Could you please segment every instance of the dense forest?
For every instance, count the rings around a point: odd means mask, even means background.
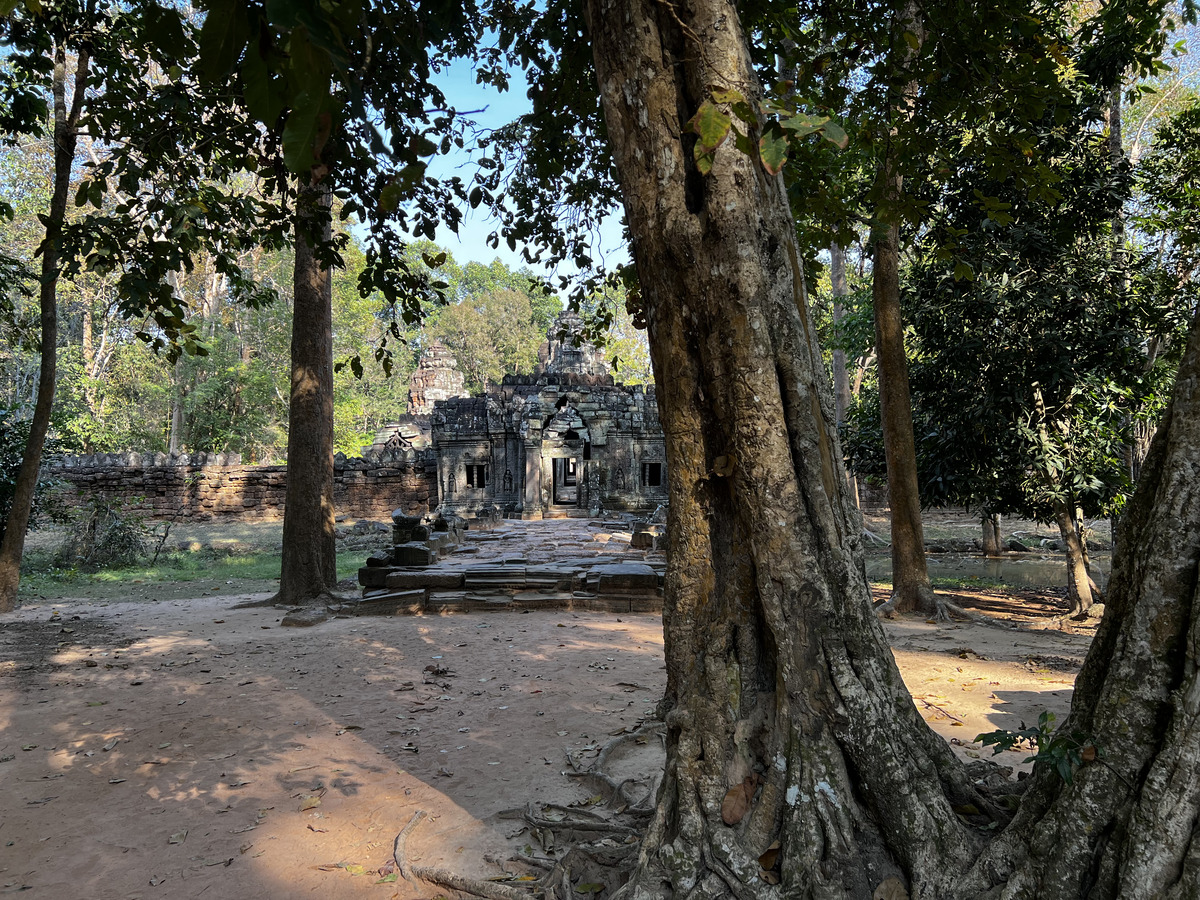
[[[290,336],[292,254],[286,248],[271,252],[252,251],[245,271],[276,294],[274,301],[256,307],[231,300],[224,278],[204,259],[193,272],[178,276],[173,287],[191,309],[198,351],[172,358],[137,336],[144,322],[122,311],[114,279],[89,274],[74,280],[61,294],[60,364],[51,445],[59,453],[103,453],[134,449],[156,452],[239,452],[245,462],[283,461],[288,443],[287,361]],[[334,442],[337,451],[356,456],[382,426],[405,412],[409,376],[426,342],[437,338],[453,351],[473,393],[508,373],[531,372],[537,363],[537,352],[563,302],[528,270],[514,271],[499,261],[461,263],[428,241],[412,244],[413,263],[424,268],[423,256],[442,261],[427,276],[440,285],[419,323],[401,328],[402,340],[387,369],[373,359],[337,367],[334,380]],[[31,282],[11,286],[0,360],[0,385],[5,421],[15,424],[31,409],[38,376],[37,307]],[[363,298],[356,288],[365,260],[351,233],[332,287],[335,362],[373,351],[387,335],[389,309],[377,294]],[[36,230],[39,197],[44,202],[49,173],[38,165],[37,145],[32,142],[3,150],[9,203],[18,188],[31,194],[12,219],[0,225],[5,252],[31,264],[37,243],[21,237]],[[615,303],[608,351],[618,379],[637,384],[651,379],[644,335],[633,328],[623,303]]]

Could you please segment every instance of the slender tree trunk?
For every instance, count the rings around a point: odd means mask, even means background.
[[[280,589],[273,601],[293,605],[324,607],[336,582],[336,555],[333,495],[333,368],[332,350],[331,273],[316,256],[315,247],[330,240],[329,191],[320,185],[311,184],[301,190],[297,201],[294,282],[294,293],[286,489]],[[284,624],[309,624],[322,618],[319,614],[287,618]]]
[[[86,44],[78,50],[71,103],[67,105],[67,51],[60,35],[54,46],[52,86],[54,113],[54,180],[50,206],[47,212],[45,236],[40,248],[42,263],[39,293],[41,357],[36,397],[30,432],[15,485],[12,503],[0,545],[0,613],[15,608],[20,576],[20,563],[34,497],[46,434],[49,426],[56,384],[57,352],[57,287],[59,275],[61,231],[65,222],[71,171],[77,144],[79,123],[89,76],[90,50]]]
[[[179,358],[172,367],[172,375],[174,384],[171,396],[168,444],[168,453],[172,455],[180,452],[183,444],[184,413],[183,408],[184,392],[182,358]]]
[[[1049,434],[1046,409],[1041,387],[1035,384],[1033,388],[1038,441],[1044,462],[1041,476],[1049,494],[1052,511],[1063,543],[1067,564],[1068,598],[1071,605],[1070,616],[1085,616],[1094,602],[1095,585],[1089,575],[1087,553],[1078,525],[1074,502],[1067,485],[1063,483],[1062,473],[1048,462],[1056,456]]]
[[[844,317],[844,309],[841,301],[849,295],[849,290],[846,275],[846,252],[844,247],[835,242],[830,245],[831,264],[830,269],[833,300],[833,316],[835,328],[839,330]],[[833,352],[834,393],[836,422],[839,430],[844,426],[846,412],[849,407],[853,396],[847,366],[845,350],[838,346]],[[856,508],[860,507],[859,491],[857,477],[847,472],[853,501]]]
[[[1001,539],[1000,514],[987,512],[982,516],[983,550],[984,555],[988,557],[995,557],[1000,555],[1003,549]]]
[[[873,293],[879,373],[879,392],[890,507],[893,607],[897,612],[918,611],[930,614],[937,612],[937,603],[930,586],[925,554],[908,378],[899,295],[899,271],[898,226],[883,227],[883,233],[875,242]]]
[[[1056,498],[1052,503],[1054,516],[1064,548],[1067,566],[1067,580],[1068,598],[1071,604],[1070,615],[1075,616],[1085,616],[1095,601],[1093,594],[1093,583],[1089,574],[1086,550],[1082,537],[1078,530],[1069,504]],[[1055,485],[1051,490],[1059,490],[1062,486]]]
[[[893,595],[889,607],[899,612],[917,611],[934,615],[940,610],[930,585],[925,554],[910,395],[900,299],[899,254],[899,227],[894,220],[903,192],[903,179],[899,172],[899,149],[894,128],[881,155],[875,181],[879,196],[876,213],[883,212],[885,221],[877,225],[873,236],[873,267],[872,294],[875,319],[880,405],[890,506]],[[896,27],[923,40],[918,4],[909,0]],[[896,122],[910,115],[906,107],[915,86],[908,83],[893,102],[891,114]],[[901,41],[903,59],[906,63],[915,52],[906,40]]]

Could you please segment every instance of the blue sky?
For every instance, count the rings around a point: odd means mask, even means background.
[[[451,106],[459,110],[477,111],[470,118],[483,128],[496,128],[509,122],[530,109],[530,104],[526,95],[527,86],[521,72],[512,72],[509,90],[502,93],[487,85],[477,85],[472,67],[467,62],[458,62],[436,78],[445,93]],[[520,269],[527,266],[520,254],[520,246],[514,253],[503,241],[494,249],[488,246],[486,239],[495,226],[494,221],[481,210],[468,210],[457,235],[445,228],[439,229],[436,241],[462,263],[472,260],[487,264],[497,257],[511,268]],[[473,174],[471,153],[461,152],[447,157],[436,157],[431,161],[430,172],[437,177],[447,177],[456,173],[468,183]],[[610,265],[627,260],[628,256],[623,247],[619,227],[613,217],[601,234],[606,260]],[[551,274],[543,267],[533,266],[535,273],[545,275]],[[571,267],[566,274],[575,272]]]

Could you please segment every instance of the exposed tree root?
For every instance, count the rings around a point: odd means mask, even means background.
[[[580,770],[568,752],[567,757],[569,763],[575,771],[569,774],[573,777],[586,781],[604,796],[607,807],[634,813],[648,813],[652,811],[660,779],[651,776],[649,790],[639,798],[631,797],[626,790],[628,786],[638,783],[641,779],[629,778],[619,783],[604,770],[615,752],[628,743],[647,739],[652,734],[661,740],[665,739],[663,722],[654,721],[645,723],[634,731],[616,736],[604,745],[590,768],[586,770]]]
[[[248,601],[234,605],[231,609],[272,608],[278,609],[285,612],[281,624],[285,626],[310,626],[322,623],[333,616],[332,608],[344,602],[343,598],[327,589],[308,598],[301,604],[289,604],[280,601],[278,594],[262,600]]]
[[[418,810],[396,837],[393,848],[395,866],[406,880],[419,880],[489,900],[528,900],[535,896],[565,900],[578,900],[578,885],[604,885],[614,888],[626,882],[632,872],[647,818],[653,811],[652,802],[657,792],[658,780],[653,778],[649,793],[634,803],[625,790],[635,779],[616,780],[603,769],[621,747],[633,741],[662,736],[663,722],[649,722],[606,743],[590,769],[569,774],[589,780],[616,810],[616,814],[605,815],[595,810],[548,804],[540,807],[533,804],[500,815],[523,820],[546,855],[540,856],[530,852],[517,852],[512,859],[540,872],[539,877],[521,882],[521,886],[467,877],[439,867],[415,865],[408,860],[405,847],[409,836],[428,813]]]
[[[530,895],[527,891],[495,882],[465,877],[438,867],[413,865],[408,862],[405,850],[408,836],[427,814],[425,810],[418,810],[396,837],[393,848],[395,863],[402,876],[409,881],[416,879],[491,900],[529,900]]]
[[[968,610],[948,600],[944,596],[935,595],[937,610],[930,620],[939,624],[950,624],[956,621],[965,621],[1006,629],[1010,626],[989,616]],[[874,607],[877,617],[890,619],[896,616],[896,608],[898,604],[898,598],[894,593],[889,600]]]

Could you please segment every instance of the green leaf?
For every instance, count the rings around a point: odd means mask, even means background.
[[[711,153],[727,138],[732,124],[731,118],[723,112],[711,101],[705,100],[687,125],[687,129],[695,133],[700,137],[697,146],[699,153]]]
[[[270,128],[275,125],[284,107],[280,81],[273,76],[262,54],[253,49],[245,55],[241,69],[244,96],[247,108],[252,116]]]
[[[786,162],[788,153],[788,139],[781,129],[777,127],[768,130],[759,141],[759,154],[764,167],[769,174],[776,175],[781,172]]]
[[[699,142],[694,146],[694,160],[698,171],[703,175],[710,174],[715,158],[714,154],[710,151],[705,151]]]
[[[828,116],[816,118],[800,113],[796,114],[780,121],[780,126],[793,134],[795,138],[799,139],[822,130],[822,126],[829,122]]]
[[[146,33],[152,36],[155,44],[172,58],[180,58],[186,54],[186,41],[179,14],[175,9],[167,9],[157,4],[148,4],[143,11]]]
[[[574,892],[584,894],[595,894],[604,890],[605,885],[602,883],[581,883],[575,887]]]
[[[722,104],[732,104],[742,102],[746,102],[746,97],[740,92],[733,88],[728,90],[714,90],[712,93],[712,98],[714,102]]]
[[[398,873],[394,872],[380,878],[373,883],[378,884],[396,883],[398,879]]]
[[[199,43],[202,76],[211,81],[218,80],[233,71],[250,37],[250,30],[245,6],[241,0],[214,0],[207,4],[205,21],[200,34]]]
[[[431,156],[438,152],[438,148],[436,144],[424,136],[424,135],[413,135],[410,146],[415,154],[419,157]]]
[[[22,1],[23,0],[0,0],[0,16],[7,16],[11,14]]]
[[[302,94],[297,98],[284,126],[283,135],[284,161],[289,171],[299,174],[308,172],[316,162],[331,129],[332,116],[330,110],[331,98],[327,90],[323,95]]]
[[[823,124],[821,127],[824,137],[840,149],[845,150],[849,143],[849,138],[845,131],[835,123],[830,121]]]
[[[903,38],[910,48],[914,51],[918,51],[920,48],[920,41],[918,35],[911,31],[905,31],[903,34]]]

